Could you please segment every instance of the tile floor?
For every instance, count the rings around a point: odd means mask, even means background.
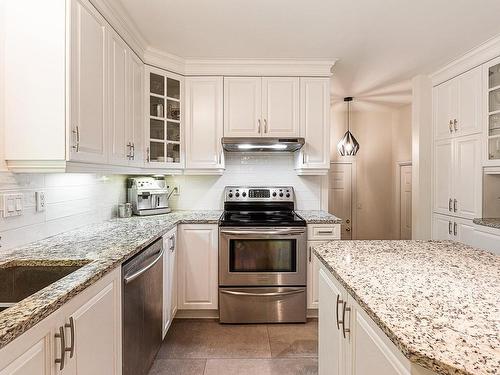
[[[149,375],[279,375],[317,375],[317,320],[312,320],[305,324],[253,325],[222,325],[213,320],[174,320],[154,363]]]

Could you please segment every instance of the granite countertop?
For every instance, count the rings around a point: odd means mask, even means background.
[[[500,218],[475,218],[474,220],[473,218],[473,223],[479,225],[485,226],[493,228],[500,229]]]
[[[315,210],[299,210],[295,212],[304,219],[309,224],[338,224],[342,223],[342,220],[335,216],[325,211]]]
[[[456,242],[448,241],[335,241],[315,247],[314,252],[323,263],[409,360],[439,374],[467,375],[500,374],[500,257]]]
[[[153,242],[178,224],[200,223],[217,223],[223,211],[178,211],[169,214],[152,216],[115,219],[59,234],[18,248],[7,250],[0,253],[0,267],[6,267],[20,265],[75,265],[83,267],[50,285],[0,313],[0,349],[56,310],[63,304],[128,259]]]

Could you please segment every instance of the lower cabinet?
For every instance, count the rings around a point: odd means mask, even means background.
[[[164,250],[163,265],[163,317],[162,322],[163,332],[162,337],[164,338],[171,324],[177,310],[177,227],[176,227],[163,236],[163,246]]]
[[[178,276],[178,306],[179,310],[195,310],[218,309],[218,224],[183,224],[178,227],[179,245]]]
[[[321,264],[319,272],[319,375],[436,375],[432,372],[409,361],[397,348],[325,267]]]
[[[85,290],[4,348],[0,350],[0,375],[48,375],[55,374],[74,375],[78,374],[113,375],[121,374],[122,365],[121,336],[121,270],[118,268]]]
[[[477,225],[474,235],[474,241],[473,246],[477,247],[477,248],[485,250],[490,251],[500,256],[500,230],[496,229],[492,229],[490,234],[487,228],[478,228]],[[499,232],[498,234],[493,233],[494,231]]]

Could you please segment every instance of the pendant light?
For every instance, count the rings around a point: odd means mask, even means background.
[[[337,146],[339,152],[341,156],[355,156],[359,149],[359,144],[355,138],[350,131],[350,102],[354,99],[351,97],[345,97],[343,102],[347,102],[347,127],[348,127],[347,131],[339,142]]]

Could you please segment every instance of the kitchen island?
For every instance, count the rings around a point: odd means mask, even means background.
[[[321,262],[320,279],[320,373],[338,374],[345,370],[322,372],[322,361],[328,362],[328,358],[321,357],[325,344],[328,350],[338,353],[335,362],[349,369],[351,374],[364,374],[371,359],[378,358],[369,370],[370,374],[498,374],[500,369],[500,257],[453,241],[337,241],[314,247],[314,253]],[[334,322],[329,333],[327,318],[322,322],[322,313],[328,314],[328,310],[334,311],[331,318]],[[375,353],[380,347],[384,355],[380,357]],[[385,368],[378,369],[379,364]]]

